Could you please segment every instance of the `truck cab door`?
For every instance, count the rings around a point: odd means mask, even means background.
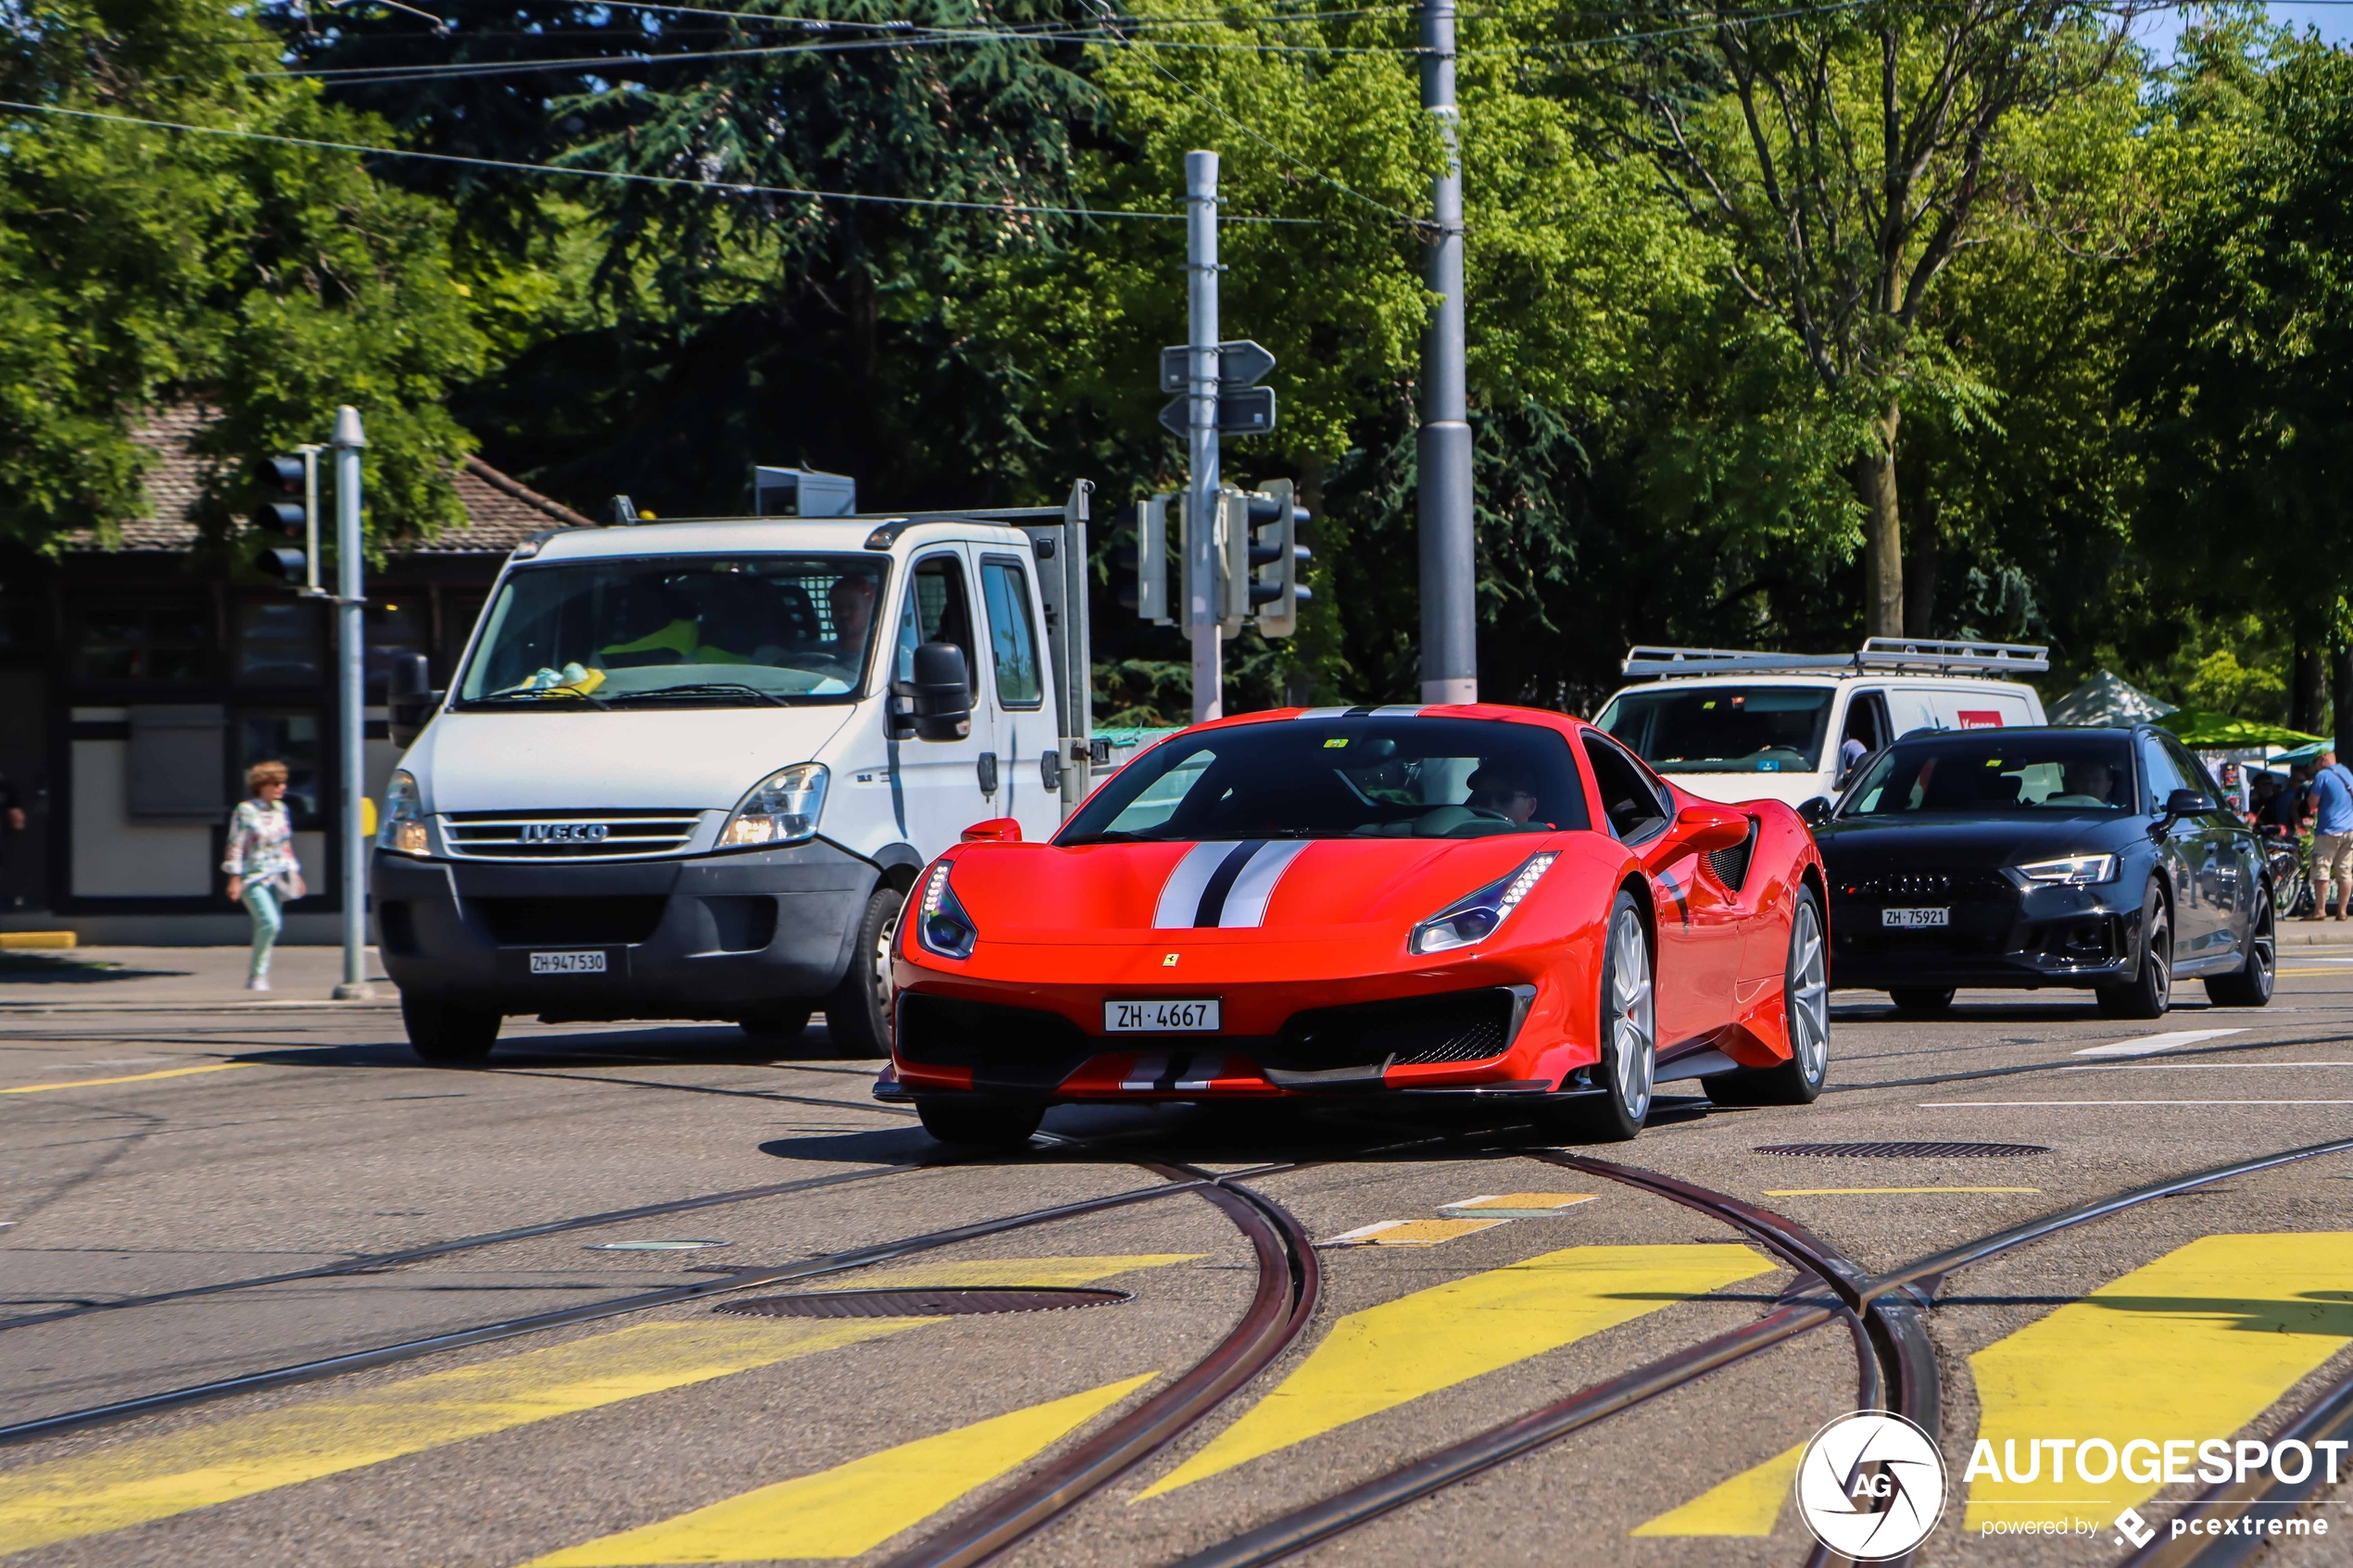
[[[1043,759],[1058,752],[1057,716],[1047,702],[1045,660],[1039,632],[1039,606],[1029,563],[1020,553],[983,549],[977,563],[991,658],[975,674],[989,708],[1000,778],[995,814],[1018,819],[1026,840],[1043,840],[1060,826],[1059,795],[1047,789]]]
[[[975,692],[969,734],[961,740],[941,743],[906,737],[889,742],[891,780],[909,840],[926,859],[957,842],[963,827],[996,814],[985,791],[983,758],[994,751],[994,715],[988,695],[990,665],[977,637],[965,552],[950,545],[920,553],[911,565],[900,610],[893,656],[892,681],[912,680],[914,648],[925,642],[947,642],[962,647]]]

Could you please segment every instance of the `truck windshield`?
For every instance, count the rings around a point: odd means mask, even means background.
[[[1622,693],[1604,710],[1597,722],[1662,773],[1811,771],[1818,767],[1833,691],[1824,686],[1708,685]]]
[[[1169,739],[1138,756],[1095,794],[1053,840],[1058,846],[1152,840],[1187,841],[1328,837],[1466,837],[1584,828],[1589,822],[1580,778],[1562,735],[1548,728],[1507,721],[1404,718],[1277,721],[1202,731]]]
[[[693,703],[728,707],[853,701],[866,670],[887,562],[872,556],[764,556],[618,558],[523,567],[510,574],[491,604],[459,691],[460,705],[478,708],[648,706]]]
[[[2023,811],[2119,812],[2130,809],[2134,800],[2130,746],[2121,735],[2094,732],[2090,734],[1953,735],[1900,743],[1886,752],[1849,791],[1842,816],[1883,816],[1932,812],[1969,815],[2008,815]]]

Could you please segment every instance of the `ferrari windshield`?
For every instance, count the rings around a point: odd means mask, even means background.
[[[1924,813],[2008,815],[2030,811],[2120,812],[2132,809],[2133,798],[2131,750],[2124,736],[2113,733],[2035,734],[1979,732],[1901,742],[1880,758],[1848,793],[1842,815],[1869,817]]]
[[[887,562],[875,556],[642,557],[523,567],[510,574],[490,606],[458,695],[468,708],[608,707],[685,703],[740,706],[852,700],[862,680]]]
[[[1818,766],[1833,691],[1826,686],[1705,684],[1630,692],[1615,698],[1597,722],[1661,772],[1813,771]]]
[[[1579,777],[1564,737],[1549,728],[1507,721],[1404,716],[1274,721],[1184,734],[1150,748],[1115,774],[1053,840],[1061,845],[1127,841],[1190,841],[1296,837],[1466,837],[1586,827],[1589,822]]]

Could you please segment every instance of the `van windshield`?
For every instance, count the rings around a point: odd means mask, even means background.
[[[849,702],[857,696],[869,658],[887,563],[875,556],[762,556],[622,558],[523,567],[509,574],[491,605],[459,689],[459,704],[467,708],[608,707],[694,704],[726,706]]]
[[[1834,691],[1825,686],[1706,685],[1622,693],[1604,711],[1597,722],[1662,773],[1812,771],[1818,768]]]

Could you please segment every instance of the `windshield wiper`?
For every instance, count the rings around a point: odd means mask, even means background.
[[[544,703],[560,699],[583,701],[599,709],[610,708],[610,703],[605,699],[568,686],[535,690],[508,690],[491,693],[476,697],[463,700],[460,706],[510,702]]]
[[[659,700],[677,696],[695,696],[735,693],[747,695],[778,707],[791,707],[789,703],[774,694],[747,684],[710,682],[686,684],[623,694],[624,701]]]

